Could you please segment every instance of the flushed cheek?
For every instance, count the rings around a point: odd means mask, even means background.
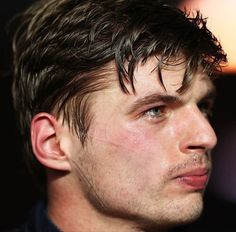
[[[91,127],[90,134],[92,138],[93,150],[102,154],[102,162],[104,165],[104,159],[114,164],[121,163],[120,165],[139,173],[149,178],[152,175],[157,176],[157,175],[161,176],[165,174],[169,167],[175,163],[178,156],[177,146],[178,142],[175,133],[171,126],[161,126],[148,124],[142,121],[126,122],[113,118],[106,123],[98,122]]]
[[[148,175],[155,174],[153,175],[160,174],[165,171],[164,170],[169,164],[168,158],[169,160],[168,154],[172,152],[168,149],[172,146],[162,139],[167,137],[161,132],[157,136],[157,133],[150,130],[145,131],[143,128],[136,127],[132,127],[129,125],[113,129],[111,134],[107,138],[107,142],[109,145],[110,152],[118,158],[127,161],[137,169],[144,170]],[[154,173],[148,173],[152,171]]]
[[[174,164],[176,161],[176,151],[170,150],[172,146],[163,141],[162,136],[166,138],[161,132],[159,137],[151,131],[145,132],[136,128],[135,131],[126,130],[116,131],[111,138],[110,142],[113,154],[118,157],[119,161],[123,167],[123,172],[127,176],[123,176],[124,178],[131,177],[127,179],[131,182],[129,185],[125,185],[121,192],[121,196],[128,198],[131,194],[138,199],[143,199],[150,198],[154,191],[156,194],[166,190],[166,183],[168,183],[168,178],[167,174],[169,170]]]

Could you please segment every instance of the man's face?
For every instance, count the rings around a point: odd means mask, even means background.
[[[181,86],[185,70],[183,64],[162,71],[165,90],[160,82],[156,69],[157,60],[153,57],[144,64],[139,64],[134,73],[136,94],[126,94],[121,91],[117,80],[108,89],[95,93],[91,106],[92,122],[89,129],[86,144],[82,152],[74,146],[73,156],[78,168],[77,174],[86,176],[83,187],[89,191],[90,198],[97,207],[102,207],[107,213],[140,219],[144,221],[165,224],[185,222],[193,220],[201,213],[203,205],[202,196],[210,175],[211,163],[209,152],[216,144],[216,136],[206,117],[206,108],[211,102],[209,92],[212,88],[210,81],[202,75],[197,75],[189,89],[184,94],[180,95],[175,91]]]

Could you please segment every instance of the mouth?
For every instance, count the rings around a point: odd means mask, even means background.
[[[192,170],[191,170],[179,175],[175,178],[178,183],[179,184],[184,187],[188,189],[197,191],[198,190],[203,190],[206,188],[209,178],[210,174],[210,170],[207,168],[200,168]]]

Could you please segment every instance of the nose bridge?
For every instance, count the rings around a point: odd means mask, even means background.
[[[201,150],[205,151],[210,150],[216,145],[217,140],[216,135],[212,127],[207,119],[202,113],[196,105],[189,105],[182,110],[184,110],[183,115],[184,115],[183,120],[183,124],[185,132],[183,136],[182,137],[181,145],[181,149],[188,150]]]

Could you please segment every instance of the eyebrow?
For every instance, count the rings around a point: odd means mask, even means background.
[[[163,102],[161,103],[169,105],[174,104],[182,104],[184,101],[184,99],[182,99],[181,95],[172,95],[156,93],[154,93],[149,95],[148,95],[138,99],[129,107],[127,114],[131,114],[141,107],[147,105],[151,105],[158,102]],[[216,89],[214,86],[210,86],[207,92],[197,100],[199,101],[197,102],[201,102],[205,100],[206,99],[210,99],[214,100],[216,96]]]
[[[183,101],[180,97],[180,96],[171,95],[165,94],[153,93],[155,94],[151,94],[138,99],[134,102],[128,110],[128,114],[132,114],[133,113],[139,108],[145,105],[150,105],[158,102],[162,102],[165,104],[175,104],[182,103]]]

